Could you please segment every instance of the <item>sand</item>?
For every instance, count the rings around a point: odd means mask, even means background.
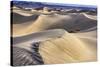
[[[31,52],[33,52],[31,46],[32,48],[32,43],[39,42],[40,42],[39,47],[39,52],[42,57],[44,64],[50,64],[67,63],[77,62],[92,61],[96,61],[97,49],[97,19],[96,15],[91,15],[84,12],[80,13],[67,13],[67,11],[65,15],[61,14],[63,13],[51,11],[51,13],[46,10],[39,11],[35,10],[35,13],[31,11],[17,10],[15,10],[12,12],[13,16],[13,21],[12,28],[13,32],[12,38],[13,36],[13,46],[16,47],[25,49]]]
[[[13,29],[14,33],[13,31],[13,36],[18,35],[26,34],[34,32],[43,31],[41,30],[56,29],[64,29],[70,32],[71,31],[78,30],[82,30],[80,31],[85,30],[86,30],[93,27],[97,25],[96,21],[97,22],[95,18],[95,20],[93,19],[87,18],[87,16],[86,16],[82,13],[78,13],[63,15],[56,14],[46,15],[42,14],[38,15],[34,15],[34,13],[32,16],[28,16],[27,18],[27,16],[23,16],[19,14],[13,13],[14,16],[13,23],[16,23],[14,24],[13,25]],[[14,18],[14,17],[17,17],[19,18],[15,18]]]

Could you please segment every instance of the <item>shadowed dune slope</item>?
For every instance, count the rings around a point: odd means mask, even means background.
[[[15,13],[10,14],[12,15],[12,18],[13,22],[12,20],[13,24],[19,24],[27,22],[27,23],[32,22],[34,22],[36,19],[37,21],[37,19],[39,15],[26,16],[25,16]]]

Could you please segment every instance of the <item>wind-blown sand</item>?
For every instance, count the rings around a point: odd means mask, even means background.
[[[13,36],[13,47],[18,47],[16,48],[24,49],[32,53],[35,53],[33,52],[31,47],[33,46],[32,43],[39,42],[39,52],[43,60],[44,64],[50,64],[67,63],[77,62],[92,61],[96,61],[97,45],[97,19],[96,15],[90,15],[86,13],[68,13],[64,15],[63,14],[55,13],[51,13],[47,11],[44,11],[40,13],[38,10],[37,13],[29,14],[29,12],[25,12],[21,13],[23,11],[21,10],[17,10],[12,12],[13,18],[13,23],[12,25],[13,29],[11,30],[13,30],[12,34],[13,32],[12,38]],[[34,61],[34,59],[31,59],[30,63],[31,62],[34,64],[36,64],[31,61]],[[15,64],[15,66],[18,62],[16,59]],[[24,54],[27,55],[27,52]],[[27,56],[30,57],[29,60],[31,57],[31,56]],[[39,64],[40,63],[35,63],[37,64]],[[15,52],[14,54],[16,54]]]

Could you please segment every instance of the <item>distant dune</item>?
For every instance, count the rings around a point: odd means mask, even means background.
[[[97,20],[97,16],[94,16],[83,13],[83,15],[84,15],[88,18],[93,20]]]
[[[22,15],[15,13],[13,13],[14,17],[13,15],[13,24],[14,22],[13,27],[13,29],[15,33],[12,34],[15,35],[26,34],[24,33],[28,34],[29,33],[36,32],[44,30],[53,29],[64,29],[68,31],[68,32],[77,31],[77,30],[79,31],[86,30],[93,27],[97,25],[96,21],[97,22],[95,18],[93,19],[89,18],[82,13],[79,14],[79,13],[70,14],[70,13],[66,15],[53,14],[49,15],[40,14],[40,15],[25,16],[22,16]],[[23,23],[25,24],[20,24]],[[21,28],[20,30],[18,29]],[[90,18],[90,15],[89,16]]]

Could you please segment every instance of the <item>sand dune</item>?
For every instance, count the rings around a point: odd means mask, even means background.
[[[92,61],[96,61],[97,49],[97,18],[95,15],[91,15],[86,13],[66,13],[65,11],[65,14],[57,12],[52,12],[51,10],[51,13],[45,10],[46,11],[38,11],[35,13],[30,11],[23,12],[23,10],[15,11],[14,13],[14,11],[12,12],[13,18],[12,17],[13,21],[12,27],[13,27],[12,31],[13,35],[11,36],[13,39],[13,47],[14,51],[13,51],[15,55],[13,56],[18,56],[19,58],[23,59],[23,56],[25,56],[25,60],[29,61],[30,63],[35,64],[49,64],[68,63],[77,62]],[[21,63],[17,63],[22,60],[19,60],[17,61],[15,57],[15,65],[20,65],[24,65],[22,64],[27,62],[22,61]],[[34,48],[33,50],[33,46],[37,43],[38,43],[38,47],[35,49],[38,49],[38,53]]]
[[[88,18],[93,20],[97,20],[97,16],[87,15],[89,14],[83,13],[83,15],[84,15]]]
[[[29,11],[26,11],[22,9],[16,10],[17,9],[13,9],[12,12],[25,16],[29,16],[33,15],[33,13]]]
[[[78,13],[74,14],[62,15],[57,14],[55,15],[38,15],[40,16],[35,15],[28,17],[21,17],[23,18],[19,17],[21,15],[16,14],[18,15],[19,19],[18,18],[14,19],[13,20],[14,23],[23,23],[24,21],[28,23],[26,24],[27,26],[22,25],[24,24],[15,24],[17,25],[13,24],[13,31],[16,32],[12,34],[15,35],[19,35],[24,33],[25,35],[25,33],[28,34],[26,33],[37,32],[43,30],[54,29],[58,29],[56,28],[60,29],[64,29],[70,32],[70,31],[79,30],[85,30],[89,28],[91,28],[97,25],[96,20],[93,20],[89,19],[82,14],[76,14]],[[19,31],[20,26],[21,28]],[[26,20],[23,20],[24,19]]]
[[[85,30],[80,31],[80,32],[84,32],[93,31],[97,30],[97,26],[95,26],[90,28],[89,28]]]
[[[54,30],[50,30],[46,31],[33,34],[32,34],[28,36],[17,37],[17,39],[15,36],[14,41],[14,45],[15,43],[14,47],[24,48],[25,49],[32,52],[32,49],[29,47],[32,47],[31,43],[38,42],[40,42],[39,52],[43,58],[43,60],[45,63],[46,64],[64,63],[77,62],[85,61],[89,61],[96,60],[96,54],[95,54],[96,52],[95,51],[96,49],[91,50],[90,46],[89,48],[88,45],[92,45],[96,46],[97,45],[93,45],[97,43],[96,42],[93,44],[89,43],[91,42],[87,42],[87,43],[83,40],[82,39],[85,39],[81,37],[83,35],[83,33],[79,36],[76,34],[71,34],[63,30],[56,29]],[[91,38],[91,39],[88,40],[90,41],[95,38]],[[84,33],[86,37],[87,34]],[[89,33],[89,34],[93,34],[91,33],[93,32]],[[88,39],[90,37],[85,38]],[[80,36],[81,38],[80,40]],[[50,61],[51,60],[53,61]]]
[[[13,37],[14,43],[15,44],[22,43],[27,41],[30,40],[34,42],[38,42],[44,40],[42,41],[47,40],[51,38],[54,38],[61,37],[64,33],[66,31],[58,29],[53,29],[55,30],[48,30],[35,33],[33,32],[32,34],[24,35],[17,36]],[[29,42],[28,41],[28,43],[29,43]],[[32,43],[32,42],[31,41],[31,43]]]
[[[13,24],[17,24],[21,23],[19,24],[27,22],[30,23],[28,22],[33,22],[37,19],[39,15],[26,16],[21,15],[16,13],[12,13],[12,19],[13,17],[12,21],[13,19]]]
[[[49,41],[43,42],[41,46],[40,44],[40,54],[42,55],[43,59],[46,64],[65,63],[75,62],[88,61],[96,60],[96,54],[94,50],[93,50],[89,48],[92,48],[87,46],[92,44],[90,43],[85,43],[84,41],[77,37],[69,34],[70,33],[64,33],[66,34],[62,36],[62,38],[57,39],[53,39]]]
[[[77,37],[86,44],[83,45],[89,44],[86,46],[91,49],[91,52],[93,49],[93,52],[96,56],[97,48],[97,44],[96,46],[97,42],[97,30],[93,30],[95,31],[91,31],[78,33],[72,34]]]
[[[50,11],[43,9],[45,10],[34,10],[36,9],[28,10],[29,11],[25,10],[19,9],[21,10],[13,10],[12,12],[25,16],[32,16],[34,14],[42,14],[49,15],[57,13],[60,13],[56,11],[51,10],[53,11],[49,12]]]

